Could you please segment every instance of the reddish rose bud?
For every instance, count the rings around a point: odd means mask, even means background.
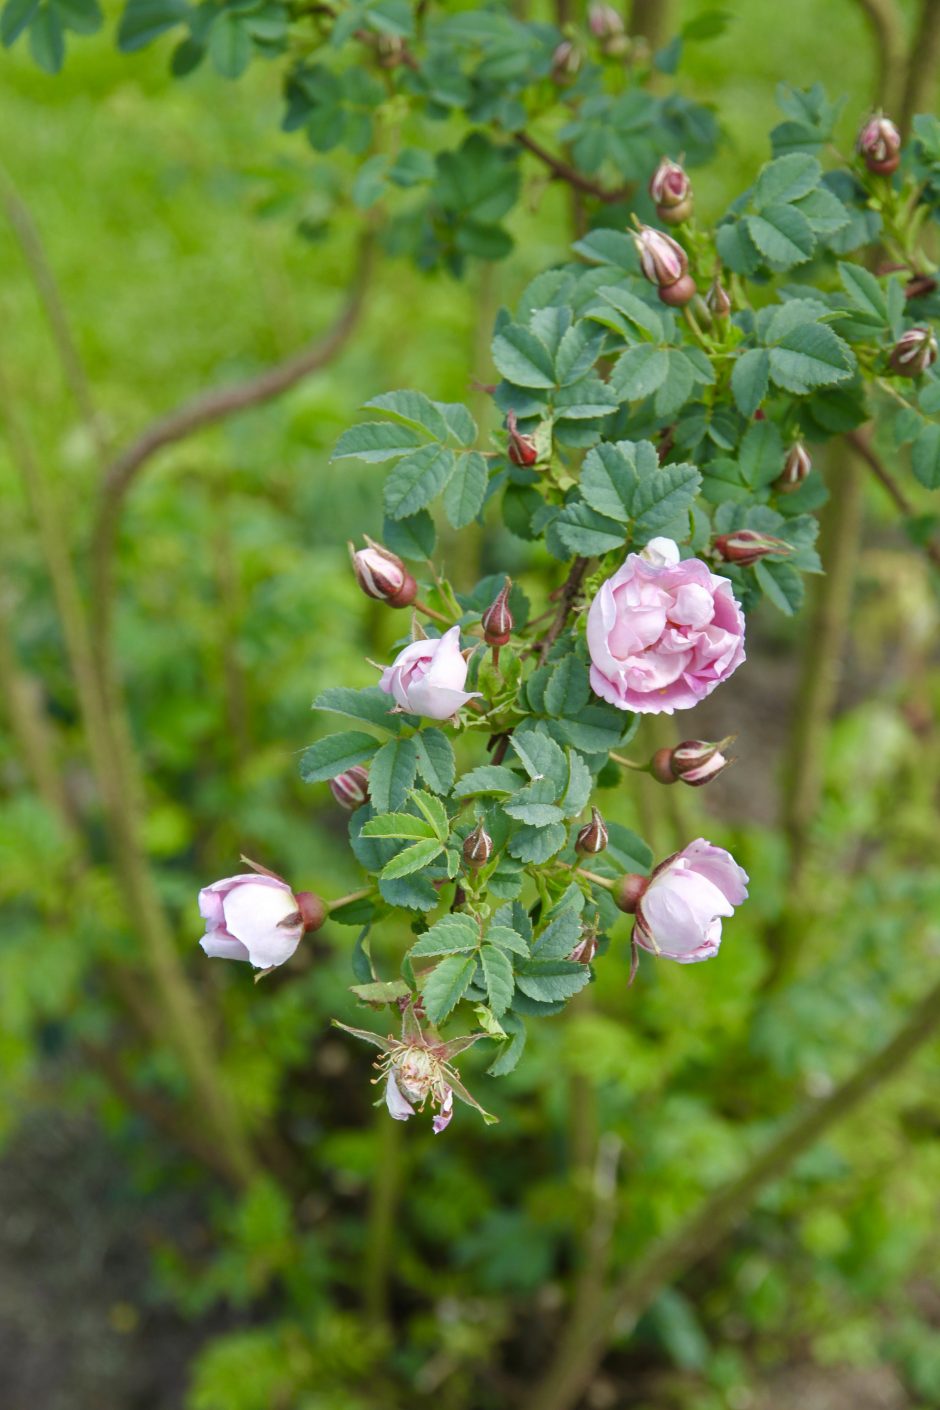
[[[649,183],[649,191],[661,219],[667,223],[679,224],[690,216],[693,208],[693,196],[690,180],[683,166],[663,156]]]
[[[906,330],[900,337],[892,350],[889,360],[891,371],[898,375],[913,378],[919,377],[937,360],[938,346],[936,338],[932,330],[924,327],[916,327]]]
[[[534,437],[519,432],[517,428],[517,418],[514,411],[510,410],[507,414],[506,422],[508,431],[508,457],[513,464],[522,467],[532,467],[539,456]]]
[[[712,317],[717,320],[722,320],[728,317],[732,310],[732,304],[730,296],[716,275],[705,297],[705,304]]]
[[[659,783],[670,784],[680,781],[691,786],[702,786],[720,773],[733,761],[725,756],[724,752],[733,741],[734,735],[717,742],[709,742],[697,740],[684,741],[675,747],[660,749],[652,758],[650,770]]]
[[[330,780],[329,787],[336,801],[344,808],[351,811],[368,801],[368,771],[360,764]]]
[[[591,34],[600,41],[602,51],[609,56],[619,56],[627,54],[631,47],[624,20],[617,10],[610,4],[596,3],[590,5],[588,11],[588,24]]]
[[[595,855],[605,850],[608,844],[608,831],[602,816],[596,807],[592,807],[592,820],[578,831],[575,842],[575,849],[578,853],[586,855]]]
[[[573,40],[565,39],[556,47],[553,55],[551,69],[551,77],[556,84],[563,86],[573,81],[582,67],[584,59],[584,53],[580,45]]]
[[[298,910],[302,919],[304,930],[309,933],[318,930],[323,924],[327,915],[327,910],[324,902],[319,896],[311,892],[302,891],[295,893]]]
[[[652,227],[640,225],[632,236],[639,255],[642,272],[648,281],[658,286],[662,290],[681,280],[687,275],[688,259],[683,247],[672,237]],[[694,291],[694,285],[688,297],[691,298]]]
[[[792,547],[784,541],[771,535],[748,529],[742,529],[715,538],[714,547],[719,556],[725,561],[744,567],[750,566],[767,556],[786,556],[792,552]]]
[[[797,441],[792,444],[785,461],[783,472],[774,483],[775,488],[782,493],[790,493],[799,488],[812,469],[812,461],[805,447],[801,441]]]
[[[618,908],[629,914],[634,914],[638,904],[649,885],[651,878],[635,873],[631,873],[624,876],[614,887],[611,894]]]
[[[370,597],[397,608],[409,606],[417,596],[417,584],[399,557],[366,536],[367,548],[356,551],[350,542],[348,546],[355,575],[362,590]]]
[[[881,115],[871,117],[862,128],[857,139],[857,150],[862,157],[869,171],[878,174],[889,174],[895,171],[899,165],[902,140],[900,133],[894,123],[889,119]]]
[[[484,866],[489,860],[492,855],[493,849],[492,839],[485,829],[482,820],[477,826],[465,839],[462,849],[463,858],[468,867],[475,870]]]
[[[590,965],[596,954],[598,946],[598,939],[596,931],[589,927],[583,927],[581,938],[566,958],[571,961]]]
[[[697,288],[694,281],[690,275],[685,275],[674,283],[659,289],[659,297],[661,301],[672,307],[681,307],[691,302],[697,296]]]
[[[508,643],[514,626],[514,621],[508,606],[508,599],[512,584],[508,577],[502,589],[493,602],[483,615],[481,622],[486,643],[492,646],[503,646]]]

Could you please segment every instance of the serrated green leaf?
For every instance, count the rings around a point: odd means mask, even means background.
[[[418,940],[411,948],[409,953],[413,958],[469,952],[478,949],[480,942],[480,933],[478,924],[468,916],[460,914],[449,914],[436,921]]]
[[[385,865],[381,873],[381,879],[387,881],[406,876],[422,869],[434,861],[441,853],[443,849],[438,838],[424,838],[402,850]]]
[[[765,208],[761,214],[745,217],[749,235],[771,268],[780,271],[785,271],[804,262],[810,258],[816,246],[816,238],[808,220],[797,207],[786,205],[772,205]]]
[[[912,468],[916,477],[920,483],[930,490],[940,488],[940,425],[933,422],[924,426],[913,442],[911,453]]]
[[[466,956],[454,954],[442,960],[423,981],[422,990],[425,1010],[431,1023],[438,1026],[453,1009],[470,987],[477,965],[477,957],[474,953]]]
[[[476,439],[478,432],[477,424],[470,412],[462,403],[450,403],[434,402],[435,407],[441,412],[446,421],[451,435],[461,446],[471,446]]]
[[[618,522],[626,523],[630,520],[637,483],[634,448],[630,442],[609,443],[603,442],[589,450],[583,463],[579,486],[583,498],[591,509]]]
[[[350,991],[363,1001],[373,1005],[383,1005],[391,1003],[397,1003],[397,999],[407,997],[411,992],[409,986],[402,980],[393,980],[389,981],[370,981],[350,986]]]
[[[361,423],[346,430],[339,439],[331,457],[331,461],[347,458],[356,458],[368,463],[378,463],[401,456],[422,445],[422,438],[413,428],[394,421]]]
[[[381,747],[375,755],[370,769],[369,782],[370,796],[374,807],[381,812],[395,811],[402,807],[414,783],[417,766],[417,746],[413,738],[397,738],[389,741]]]
[[[578,382],[591,369],[598,357],[604,340],[604,331],[583,320],[570,326],[561,338],[555,357],[555,377],[560,388]]]
[[[576,501],[565,507],[554,522],[553,527],[569,553],[584,556],[599,556],[623,545],[625,538],[624,527],[615,521],[597,513],[586,504]]]
[[[442,844],[446,843],[450,832],[450,823],[445,809],[439,798],[420,789],[415,789],[410,793],[411,800],[418,808]]]
[[[509,1042],[504,1044],[494,1060],[487,1069],[488,1074],[495,1076],[507,1075],[516,1068],[524,1050],[526,1039],[526,1031],[522,1020],[514,1013],[507,1013],[502,1020],[502,1025],[509,1036]]]
[[[454,788],[454,797],[461,798],[490,793],[494,794],[513,793],[520,787],[520,777],[507,767],[495,765],[482,765],[472,770],[458,780]]]
[[[624,351],[618,359],[611,372],[609,385],[620,401],[635,401],[640,400],[658,390],[667,379],[670,369],[668,350],[649,344],[642,344]]]
[[[447,438],[449,431],[448,423],[442,411],[423,393],[410,390],[399,390],[379,395],[365,403],[365,409],[381,410],[388,416],[411,427],[425,432],[441,442]]]
[[[425,818],[403,813],[384,813],[363,823],[361,836],[400,839],[412,838],[417,839],[437,838],[438,834],[430,822]]]
[[[355,766],[370,760],[379,748],[379,742],[374,737],[358,731],[345,731],[326,737],[304,750],[300,758],[299,765],[301,777],[305,782],[314,783],[329,780]]]
[[[755,576],[766,596],[784,615],[791,616],[802,606],[804,596],[804,587],[801,574],[789,563],[760,561],[754,567]]]
[[[592,786],[592,776],[588,767],[578,752],[567,750],[569,762],[569,782],[560,804],[566,817],[576,816],[582,812],[590,798]]]
[[[510,854],[522,862],[542,864],[564,847],[567,841],[567,831],[561,823],[555,823],[545,827],[534,827],[527,824],[522,825],[510,840],[508,847]]]
[[[492,944],[483,944],[480,955],[489,1005],[494,1015],[499,1019],[510,1006],[514,989],[514,982],[512,964],[506,952],[501,948]]]
[[[753,423],[747,430],[742,440],[739,452],[740,470],[746,484],[755,489],[764,487],[774,482],[782,472],[784,456],[782,438],[776,425],[767,419]]]
[[[737,406],[742,415],[749,418],[753,416],[767,394],[770,366],[769,352],[763,348],[753,348],[743,353],[734,365],[731,381],[732,392]]]
[[[831,191],[821,186],[799,201],[799,209],[807,218],[813,231],[818,235],[829,236],[845,229],[850,223],[850,214],[843,202]]]
[[[759,174],[754,191],[754,201],[759,209],[781,203],[785,204],[801,199],[817,188],[822,178],[822,167],[814,157],[804,154],[794,153],[780,157],[764,166]]]
[[[551,354],[542,341],[528,329],[518,324],[504,324],[492,340],[492,354],[494,363],[500,374],[513,384],[528,388],[551,388],[555,386],[555,376]]]
[[[827,326],[822,324],[803,324],[787,333],[770,351],[770,374],[775,384],[797,394],[804,394],[817,387],[837,383],[850,377],[855,367],[855,361],[848,346]]]
[[[490,926],[485,937],[487,942],[527,958],[530,952],[528,941],[515,929],[506,925],[499,924]]]
[[[456,771],[456,763],[452,746],[442,731],[434,727],[427,727],[413,737],[417,750],[417,769],[425,784],[435,793],[443,795],[448,794],[453,785]]]
[[[579,942],[581,934],[581,922],[579,912],[572,907],[567,907],[554,917],[533,942],[531,955],[540,959],[565,959]]]
[[[567,758],[557,743],[545,734],[534,731],[516,730],[511,741],[513,749],[520,759],[526,772],[533,781],[547,778],[553,782],[557,791],[564,787],[567,777]]]
[[[474,451],[457,456],[454,471],[450,477],[444,490],[443,503],[448,520],[456,530],[465,527],[477,517],[485,500],[489,479],[486,461],[480,453]]]
[[[412,717],[392,714],[393,698],[376,686],[357,689],[346,687],[328,687],[317,696],[311,708],[341,714],[354,719],[365,720],[390,733],[396,734],[400,732],[403,723]]]
[[[569,999],[589,983],[591,978],[589,966],[562,959],[540,959],[532,958],[517,971],[516,982],[519,989],[530,998],[542,1002],[555,1002]]]
[[[643,479],[638,488],[634,503],[635,526],[634,539],[638,544],[644,544],[668,527],[681,514],[689,510],[701,486],[701,475],[692,465],[669,465],[662,467],[658,475]]]
[[[232,10],[223,10],[216,17],[209,32],[208,51],[216,71],[222,76],[231,79],[239,78],[248,67],[252,54],[253,44],[243,17]]]
[[[386,513],[394,520],[400,520],[411,516],[427,506],[444,488],[454,471],[456,462],[453,452],[447,448],[434,443],[420,448],[399,461],[387,477],[384,488],[384,501]]]
[[[554,668],[545,689],[544,698],[544,708],[546,713],[559,716],[576,716],[588,702],[590,694],[587,666],[576,654],[570,654],[559,662]]]

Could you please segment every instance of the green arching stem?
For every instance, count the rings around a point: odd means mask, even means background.
[[[328,913],[333,911],[345,905],[351,904],[357,901],[371,897],[373,894],[373,888],[367,887],[354,892],[334,900],[325,903],[325,908]]]
[[[418,612],[450,628],[455,624],[445,615],[439,612],[419,599],[416,599],[411,605],[414,611]]]

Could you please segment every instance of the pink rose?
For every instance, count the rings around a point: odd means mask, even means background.
[[[463,690],[469,667],[461,652],[459,627],[453,626],[441,638],[415,641],[401,651],[392,666],[385,669],[379,683],[382,690],[392,695],[403,711],[428,718],[442,720],[450,717],[478,693],[468,693]]]
[[[271,969],[292,957],[306,929],[317,929],[325,914],[323,903],[311,893],[294,894],[286,882],[270,874],[244,874],[217,881],[199,892],[200,913],[207,923],[206,932],[200,943],[206,955],[249,962],[257,969]]]
[[[733,915],[734,907],[746,900],[748,876],[727,851],[699,838],[659,865],[637,904],[633,938],[638,945],[656,955],[683,963],[694,963],[715,957],[721,942],[721,917]]]
[[[643,713],[667,713],[695,706],[744,661],[744,618],[728,580],[713,574],[705,563],[694,558],[680,562],[677,545],[668,539],[654,539],[641,554],[630,554],[618,572],[604,582],[590,606],[587,623],[587,638],[591,660],[590,683],[595,693],[618,708]]]

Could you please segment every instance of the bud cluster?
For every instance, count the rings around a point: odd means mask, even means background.
[[[688,260],[685,250],[674,238],[650,226],[639,225],[632,236],[639,255],[642,273],[648,281],[658,287],[660,299],[671,306],[681,306],[689,302],[696,294],[696,285],[688,273]]]
[[[606,56],[615,57],[624,56],[629,53],[631,47],[623,17],[614,6],[604,3],[592,3],[588,10],[588,26],[593,37],[599,40],[602,51]]]
[[[649,190],[659,218],[668,224],[679,224],[690,217],[693,206],[693,195],[689,178],[682,165],[663,156],[650,181]]]

